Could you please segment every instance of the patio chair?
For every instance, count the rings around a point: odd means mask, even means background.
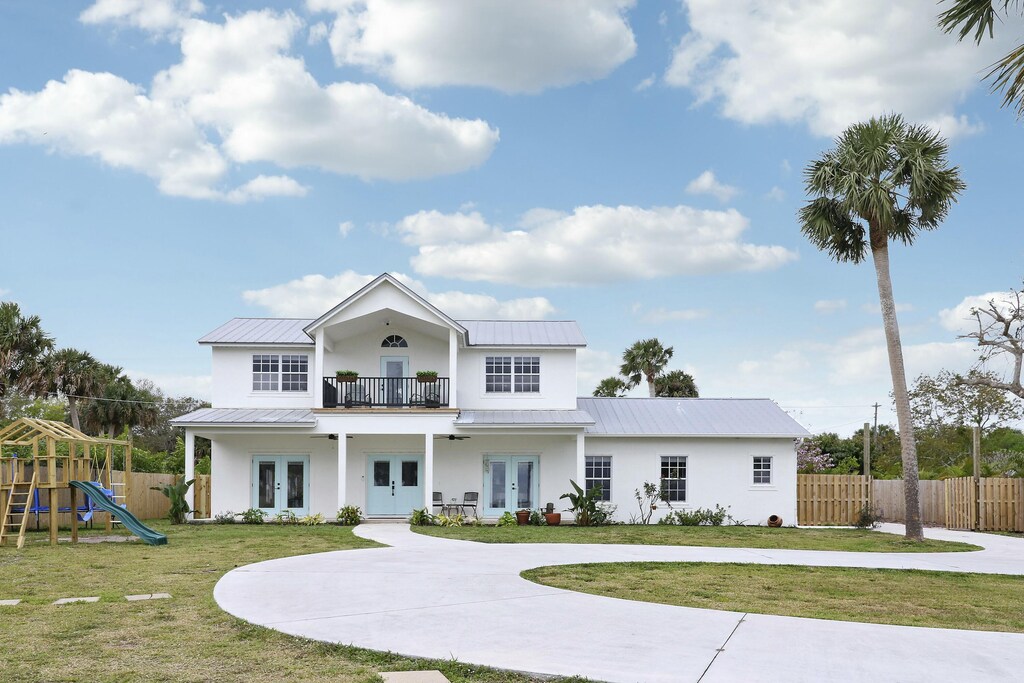
[[[467,514],[469,508],[472,508],[474,517],[478,517],[478,512],[477,510],[479,494],[478,492],[465,492],[463,501],[459,507],[462,509],[463,514]]]
[[[440,508],[440,512],[444,512],[446,507],[443,496],[442,492],[434,491],[433,494],[433,508]]]
[[[364,387],[360,385],[354,385],[345,393],[344,400],[344,404],[347,409],[354,406],[370,406],[371,404],[366,395],[366,391]]]

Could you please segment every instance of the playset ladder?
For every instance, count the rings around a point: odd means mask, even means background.
[[[126,485],[122,482],[115,482],[111,481],[110,488],[113,492],[113,494],[110,498],[117,506],[126,507],[126,497],[123,490]],[[121,525],[123,524],[120,519],[112,516],[111,520],[113,525]]]
[[[0,545],[5,545],[13,530],[17,528],[17,549],[23,549],[25,542],[25,537],[30,510],[38,478],[38,473],[34,472],[30,482],[19,481],[16,476],[9,490],[0,527]]]

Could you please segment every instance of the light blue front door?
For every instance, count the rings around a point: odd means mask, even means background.
[[[367,514],[373,516],[408,516],[413,509],[423,508],[424,504],[422,473],[423,455],[395,455],[385,454],[368,456],[368,477]]]
[[[287,510],[299,516],[307,515],[309,508],[309,457],[304,455],[254,455],[252,459],[252,507],[259,509],[272,516]]]
[[[486,516],[500,516],[503,512],[523,509],[536,509],[539,486],[538,478],[539,460],[537,456],[491,456],[486,457],[484,481],[485,498],[484,507]]]

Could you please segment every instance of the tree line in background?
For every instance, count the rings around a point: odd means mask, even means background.
[[[607,377],[599,383],[593,393],[594,397],[624,397],[628,391],[637,386],[643,381],[647,382],[650,397],[684,397],[695,398],[699,396],[697,386],[692,376],[681,370],[664,371],[675,352],[672,346],[666,347],[656,338],[638,340],[623,352],[620,376]]]
[[[121,368],[101,362],[87,352],[72,348],[57,348],[53,338],[44,330],[39,316],[25,316],[15,302],[0,302],[0,428],[23,416],[64,421],[87,434],[117,438],[133,437],[133,471],[183,473],[185,461],[184,431],[170,425],[170,419],[210,404],[192,397],[168,397],[150,380],[133,381]],[[207,439],[196,439],[197,472],[208,473],[210,449]],[[123,456],[115,457],[115,467],[123,467]]]

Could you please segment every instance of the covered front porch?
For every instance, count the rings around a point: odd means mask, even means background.
[[[332,521],[341,507],[357,505],[366,518],[407,518],[414,509],[424,508],[437,513],[436,492],[444,504],[463,503],[469,493],[477,504],[466,512],[484,519],[495,519],[507,511],[541,508],[548,503],[564,507],[558,497],[570,488],[569,479],[583,480],[583,438],[581,433],[461,433],[456,430],[407,434],[324,432],[308,431],[250,430],[187,431],[186,451],[197,434],[212,439],[211,513],[216,514],[258,508],[270,517],[289,513],[301,516],[320,513]]]

